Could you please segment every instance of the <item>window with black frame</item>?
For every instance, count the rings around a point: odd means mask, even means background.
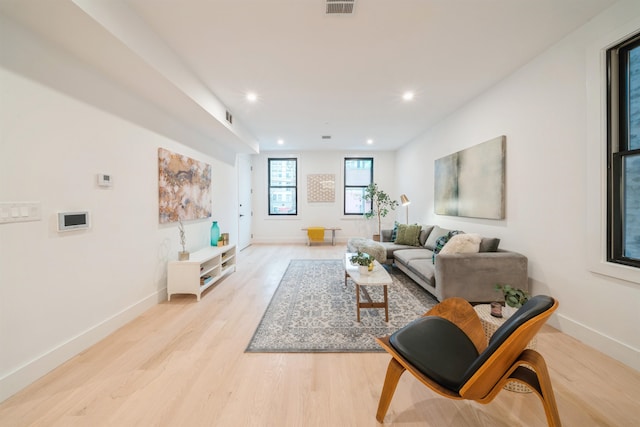
[[[297,215],[297,159],[293,158],[268,158],[268,209],[269,215],[283,216],[286,215]]]
[[[631,38],[608,50],[607,54],[608,78],[608,118],[607,122],[608,150],[608,214],[607,247],[608,261],[632,266],[640,267],[640,34]]]
[[[372,209],[371,201],[365,201],[364,197],[366,188],[373,182],[373,158],[345,158],[344,163],[344,215],[362,215]]]

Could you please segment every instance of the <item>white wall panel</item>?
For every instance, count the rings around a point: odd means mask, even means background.
[[[595,95],[587,90],[587,64],[595,42],[625,23],[640,18],[640,3],[627,1],[616,5],[548,50],[493,88],[397,152],[396,183],[412,200],[411,210],[413,218],[422,222],[502,238],[500,247],[521,252],[529,258],[529,272],[533,293],[547,293],[559,299],[560,307],[551,324],[635,368],[640,369],[640,336],[637,332],[640,302],[640,272],[635,270],[635,284],[591,272],[587,260],[587,247],[595,243],[587,238],[589,231],[587,201],[591,193],[600,191],[588,177],[601,171],[588,167],[588,97]],[[433,164],[435,159],[500,135],[507,135],[506,219],[497,221],[434,215],[433,207]],[[422,191],[423,197],[414,197]]]

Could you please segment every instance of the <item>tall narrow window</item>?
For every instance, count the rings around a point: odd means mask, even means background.
[[[268,196],[269,200],[269,215],[297,215],[297,159],[285,158],[268,158],[268,172],[269,192]]]
[[[608,212],[608,260],[611,262],[640,267],[640,35],[636,35],[608,51]]]
[[[373,158],[345,158],[344,169],[344,215],[361,215],[371,210],[371,201],[365,201],[364,196],[366,187],[373,182]]]

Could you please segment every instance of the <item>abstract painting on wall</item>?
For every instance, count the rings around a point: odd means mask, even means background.
[[[190,220],[210,217],[212,205],[211,190],[211,166],[207,164],[188,157],[159,147],[158,152],[159,180],[159,220],[160,224],[175,222],[179,219]]]
[[[434,193],[436,214],[456,216],[495,219],[503,219],[505,215],[505,176],[506,136],[502,136],[436,160],[435,165],[435,184]]]
[[[309,174],[307,177],[307,202],[335,202],[335,174]]]

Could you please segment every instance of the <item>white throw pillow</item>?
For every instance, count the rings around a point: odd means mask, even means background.
[[[475,253],[479,252],[480,243],[482,239],[480,235],[476,234],[457,234],[450,239],[445,245],[439,253],[440,254],[470,253]]]

